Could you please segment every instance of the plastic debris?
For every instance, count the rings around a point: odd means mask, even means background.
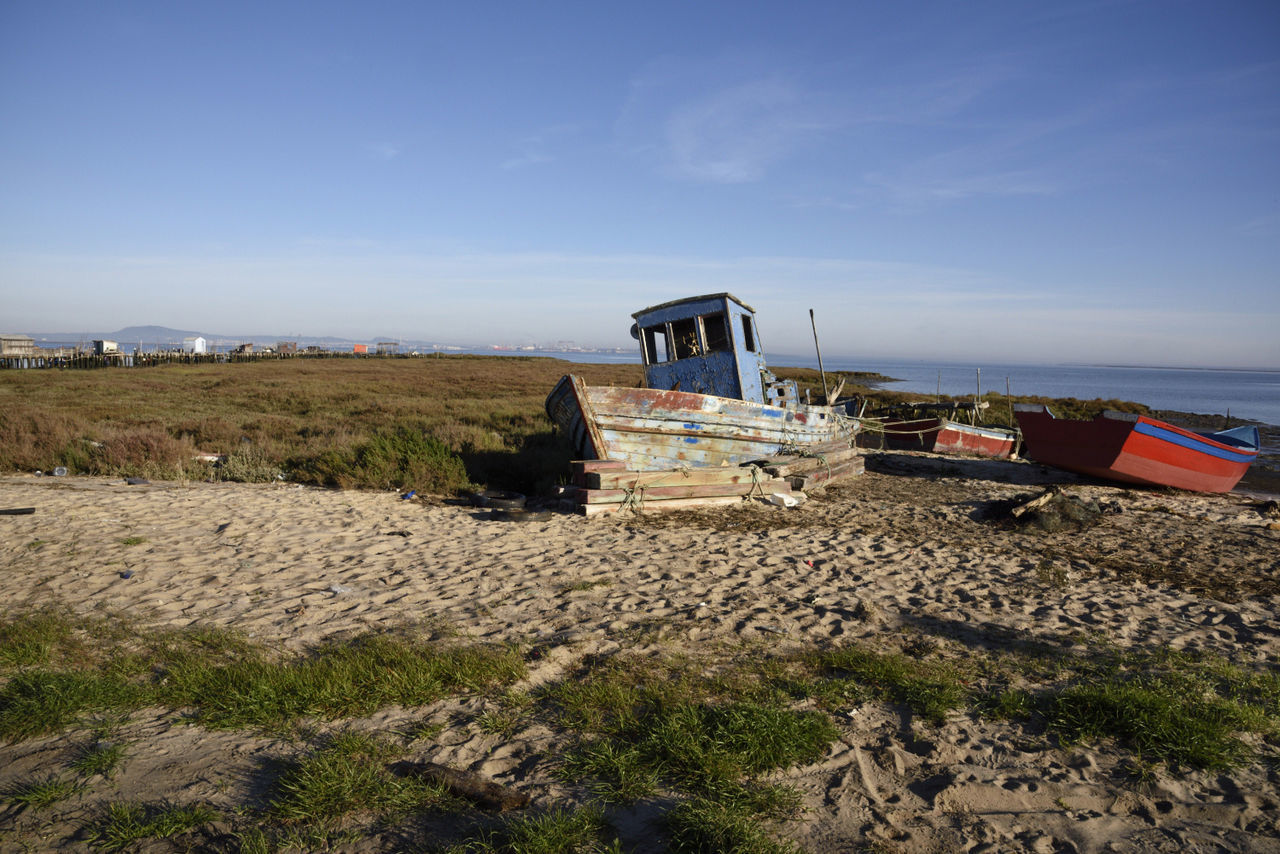
[[[782,493],[775,493],[770,495],[768,500],[774,505],[789,508],[797,506],[799,502],[793,496]]]
[[[416,490],[409,490],[408,492],[404,493],[401,497],[402,500],[408,500],[413,498],[416,494]]]
[[[132,578],[134,573],[130,570],[126,570],[119,573],[120,578],[124,579],[128,579]]]
[[[54,468],[53,475],[59,477],[66,476],[68,472],[66,468],[61,466],[59,466]]]
[[[330,585],[329,590],[336,595],[353,592],[353,588],[348,587],[340,584],[335,583],[335,584]]]

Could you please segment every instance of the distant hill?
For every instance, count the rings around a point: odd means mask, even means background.
[[[93,331],[53,332],[35,332],[27,333],[38,342],[43,341],[56,341],[67,342],[101,340],[112,340],[123,343],[143,341],[148,344],[163,343],[180,343],[184,338],[199,336],[210,337],[204,333],[174,329],[160,326],[151,325],[147,326],[131,326],[113,332]]]
[[[180,344],[184,338],[195,337],[210,337],[206,333],[186,330],[178,330],[161,326],[150,325],[146,326],[132,326],[99,336],[94,336],[122,342],[135,342],[140,341],[146,344],[161,343],[171,343]]]

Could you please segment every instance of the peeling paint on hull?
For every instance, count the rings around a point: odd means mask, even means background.
[[[785,450],[841,440],[853,441],[859,422],[828,406],[780,407],[723,397],[676,391],[586,386],[578,376],[563,377],[547,398],[546,409],[553,422],[569,437],[581,459],[620,459],[636,470],[668,469],[683,466],[710,466],[731,465],[778,454]]]

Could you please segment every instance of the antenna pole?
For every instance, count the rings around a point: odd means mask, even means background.
[[[814,317],[814,311],[811,307],[809,311],[812,325],[818,361],[824,392],[824,396],[827,406],[831,404],[829,397],[828,388],[816,327],[816,321]]]

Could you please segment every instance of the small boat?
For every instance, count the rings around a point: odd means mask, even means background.
[[[979,403],[914,403],[893,407],[880,413],[875,430],[868,428],[860,435],[860,443],[865,447],[884,447],[895,450],[923,451],[933,453],[978,456],[1006,460],[1016,454],[1019,434],[1013,430],[960,421],[965,416],[971,422],[976,422],[987,405],[985,401]]]
[[[1089,421],[1058,419],[1043,405],[1017,404],[1014,411],[1026,445],[1025,454],[1036,461],[1062,469],[1107,480],[1144,485],[1169,487],[1202,492],[1228,492],[1236,485],[1259,453],[1260,437],[1256,426],[1244,426],[1213,433],[1198,433],[1142,415],[1108,411]]]
[[[733,465],[787,453],[812,452],[839,442],[851,446],[860,422],[846,413],[844,407],[800,402],[796,382],[779,380],[766,368],[752,308],[729,293],[718,293],[668,302],[635,312],[631,335],[639,340],[646,388],[589,387],[579,376],[565,375],[546,399],[546,413],[571,442],[580,459],[623,460],[632,470],[663,470],[682,467]]]

